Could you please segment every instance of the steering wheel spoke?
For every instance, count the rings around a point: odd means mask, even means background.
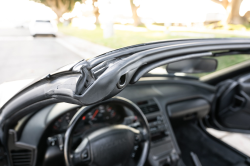
[[[85,164],[90,162],[91,160],[91,156],[90,149],[89,140],[86,138],[83,139],[83,140],[73,153],[72,155],[72,159],[75,165],[81,164]]]

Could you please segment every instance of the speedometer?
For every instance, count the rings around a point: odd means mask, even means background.
[[[112,107],[114,106],[108,105],[99,105],[99,106],[93,109],[89,112],[86,116],[82,117],[82,120],[87,121],[91,121],[92,123],[96,122],[100,122],[109,121],[116,117],[116,110]]]

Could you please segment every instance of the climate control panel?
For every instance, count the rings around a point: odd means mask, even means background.
[[[151,135],[151,146],[149,156],[148,158],[150,165],[155,166],[171,166],[175,165],[178,161],[179,159],[179,155],[176,149],[174,142],[173,137],[171,137],[170,127],[170,123],[167,123],[167,119],[163,114],[154,100],[155,99],[151,99],[143,101],[137,102],[137,104],[141,109],[145,115],[148,121]]]

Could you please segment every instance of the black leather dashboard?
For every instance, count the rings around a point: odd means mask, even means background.
[[[191,113],[196,113],[201,116],[205,116],[208,112],[210,108],[210,105],[213,100],[215,89],[214,87],[200,82],[195,80],[183,80],[179,79],[159,78],[149,78],[145,79],[141,79],[137,84],[127,86],[124,90],[117,95],[128,99],[136,103],[138,103],[150,100],[154,100],[160,110],[157,112],[147,113],[146,116],[149,119],[155,116],[161,115],[163,118],[168,130],[171,141],[171,145],[178,155],[181,153],[175,140],[175,137],[172,130],[171,125],[169,121],[169,117],[174,118],[173,113],[179,112],[177,117],[184,116]],[[41,153],[38,148],[39,148],[40,141],[46,137],[46,130],[51,124],[57,118],[69,111],[80,108],[80,106],[72,104],[64,103],[59,103],[57,104],[48,106],[32,116],[24,123],[19,132],[18,137],[16,142],[10,143],[14,147],[24,148],[31,149],[34,154],[31,165],[36,165],[37,161],[37,156]],[[184,105],[190,105],[189,110],[185,112],[185,109],[181,107],[176,110],[173,104],[183,103],[184,101]],[[152,165],[158,165],[156,163]],[[190,113],[190,109],[192,110]]]

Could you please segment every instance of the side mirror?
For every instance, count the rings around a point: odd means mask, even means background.
[[[203,73],[212,72],[216,70],[217,69],[217,65],[218,63],[216,59],[206,58],[191,58],[193,59],[188,59],[175,62],[171,63],[168,64],[166,69],[168,73]]]

